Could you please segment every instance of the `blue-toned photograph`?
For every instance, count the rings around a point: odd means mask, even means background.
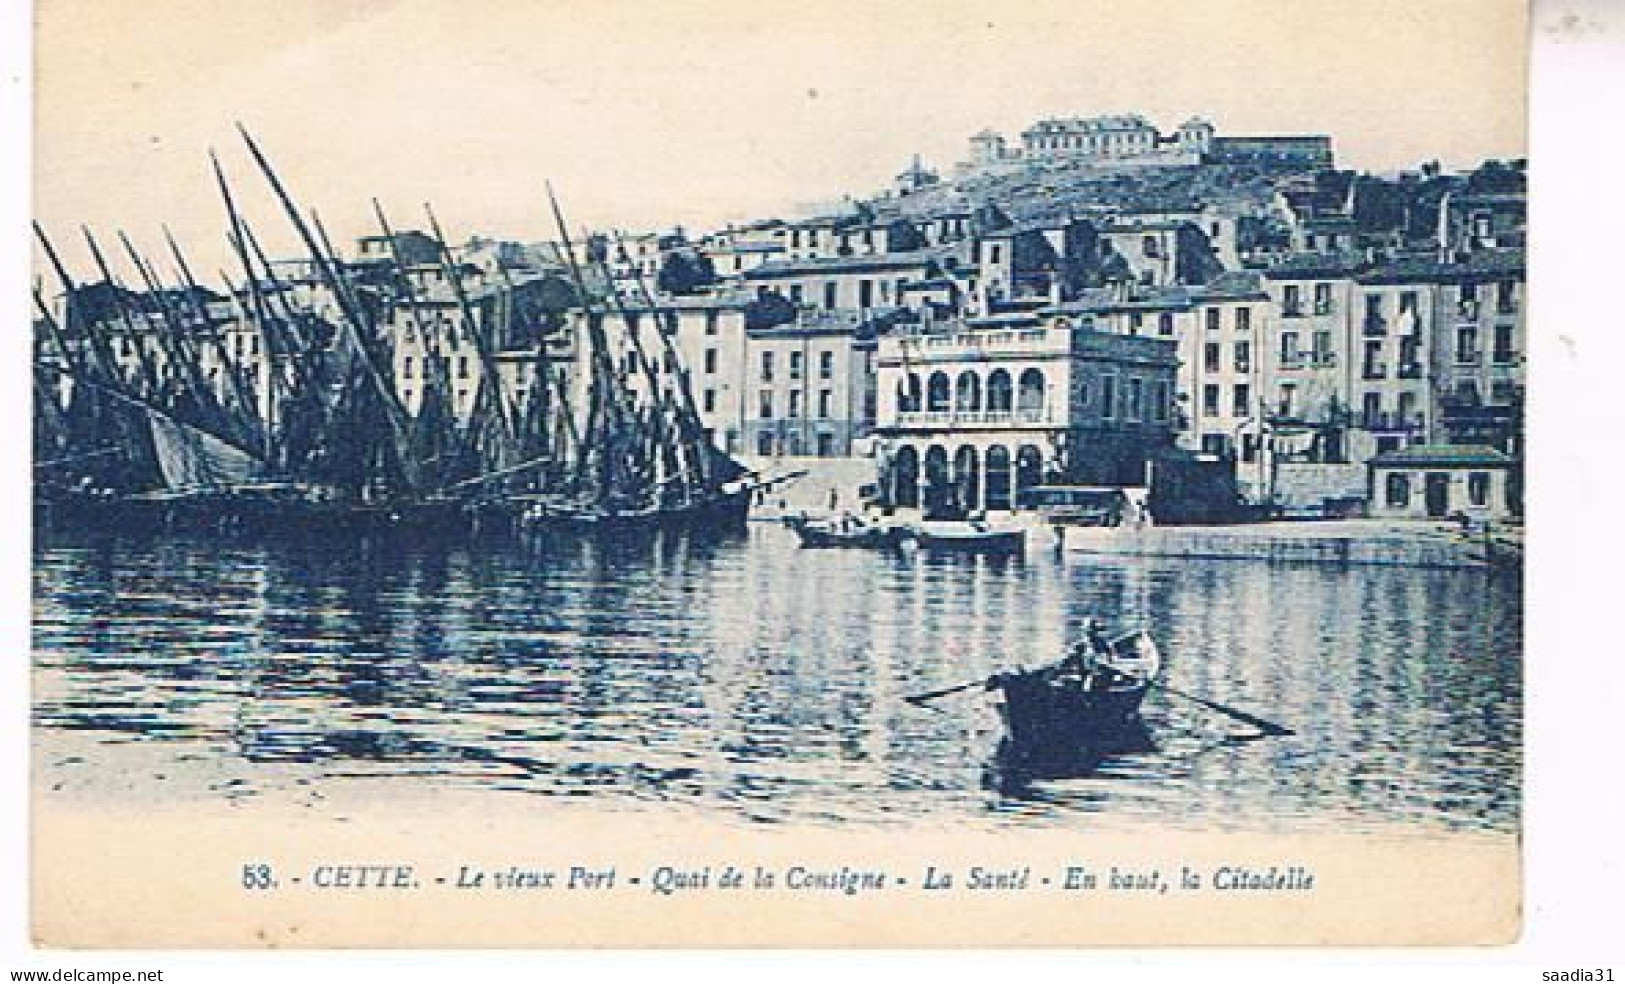
[[[1330,5],[1233,5],[1246,16],[950,9],[891,46],[855,28],[902,14],[847,12],[850,37],[810,11],[741,9],[712,21],[619,2],[567,28],[549,3],[498,5],[292,3],[288,20],[244,3],[243,23],[164,32],[180,4],[118,14],[129,44],[99,47],[78,0],[41,2],[39,171],[33,239],[33,798],[45,816],[159,811],[340,825],[382,809],[432,813],[442,801],[505,817],[720,823],[745,830],[1069,832],[1134,828],[1201,833],[1518,837],[1522,815],[1527,182],[1517,4],[1482,3],[1483,19],[1418,13],[1414,34],[1307,59],[1313,41],[1389,23]],[[1376,114],[1389,79],[1427,79],[1432,102]],[[1463,42],[1456,60],[1438,58],[1441,31]]]

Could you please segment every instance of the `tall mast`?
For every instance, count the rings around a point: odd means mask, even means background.
[[[33,224],[34,232],[63,289],[65,296],[65,310],[68,322],[62,329],[65,334],[74,328],[72,317],[76,300],[81,296],[78,286],[69,274],[41,225],[36,220]],[[87,323],[83,328],[92,356],[92,362],[97,373],[113,384],[121,387],[125,384],[117,368],[117,361],[106,341],[94,325]]]
[[[688,370],[682,363],[680,355],[670,337],[662,330],[656,333],[663,345],[666,356],[677,370],[679,399],[675,410],[686,448],[694,459],[703,485],[710,491],[713,477],[711,448],[704,434],[704,427],[693,399]],[[634,280],[645,303],[659,314],[654,297],[641,273],[635,271]],[[804,373],[811,370],[804,367]]]
[[[134,352],[147,388],[146,397],[151,403],[160,403],[162,398],[159,373],[142,341],[140,333],[122,295],[122,288],[114,278],[89,227],[81,226],[82,230],[93,259],[106,286],[125,331],[125,335]]]
[[[152,271],[124,232],[120,229],[117,234],[130,261],[137,271],[148,293],[157,305],[166,329],[159,333],[159,343],[169,364],[178,367],[186,389],[200,411],[213,418],[210,424],[228,425],[232,422],[221,405],[217,394],[206,385],[196,358],[182,330],[179,320]]]
[[[347,339],[361,362],[374,391],[383,404],[397,454],[406,473],[407,485],[416,488],[418,481],[416,463],[409,453],[410,433],[410,417],[378,364],[366,337],[367,331],[357,304],[313,236],[311,230],[262,152],[245,128],[239,123],[238,129],[256,163],[271,186],[329,289],[333,291],[338,302]]]
[[[235,401],[235,411],[257,441],[262,426],[252,400],[246,390],[237,365],[230,357],[216,332],[212,319],[198,295],[203,290],[193,276],[188,264],[170,229],[164,225],[163,231],[191,308],[206,341],[210,345]]]
[[[430,205],[426,202],[424,207],[434,235],[439,245],[439,260],[453,290],[465,328],[474,343],[476,355],[480,363],[482,388],[488,390],[495,406],[505,445],[512,446],[515,430],[509,413],[508,402],[502,392],[501,381],[495,366],[490,343],[473,315],[466,292],[462,285],[460,272],[456,268],[442,230]]]

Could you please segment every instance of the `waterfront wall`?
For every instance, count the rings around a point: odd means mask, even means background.
[[[1099,554],[1187,559],[1221,559],[1456,568],[1485,566],[1490,560],[1484,540],[1462,535],[1449,528],[1430,523],[1387,523],[1357,520],[1325,522],[1269,523],[1219,527],[1067,528],[1062,533],[1065,550]]]

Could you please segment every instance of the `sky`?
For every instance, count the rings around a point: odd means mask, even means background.
[[[208,150],[216,148],[255,227],[277,252],[294,252],[294,239],[233,129],[240,120],[257,136],[299,201],[317,209],[337,240],[375,231],[369,199],[378,197],[398,229],[422,224],[422,203],[430,200],[453,241],[475,232],[527,240],[551,236],[543,182],[553,181],[573,225],[635,229],[681,224],[696,230],[879,190],[916,152],[938,167],[962,158],[969,135],[988,125],[1014,135],[1038,116],[1140,111],[1166,131],[1199,113],[1227,134],[1329,132],[1344,166],[1386,171],[1436,158],[1452,168],[1524,153],[1525,21],[1517,0],[1177,0],[1027,2],[696,0],[281,0],[277,4],[228,0],[39,0],[36,12],[35,212],[77,268],[88,265],[76,228],[83,222],[108,239],[121,227],[150,251],[165,221],[210,270],[225,263],[224,214],[209,171]]]

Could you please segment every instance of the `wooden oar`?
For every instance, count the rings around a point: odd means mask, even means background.
[[[946,688],[905,697],[905,701],[918,705],[922,705],[929,701],[979,686],[985,686],[990,678],[979,679]]]
[[[1217,712],[1227,715],[1259,729],[1263,734],[1271,736],[1288,736],[1296,734],[1293,730],[1284,726],[1173,687],[1159,680],[1152,684],[1171,694],[1202,705]]]

